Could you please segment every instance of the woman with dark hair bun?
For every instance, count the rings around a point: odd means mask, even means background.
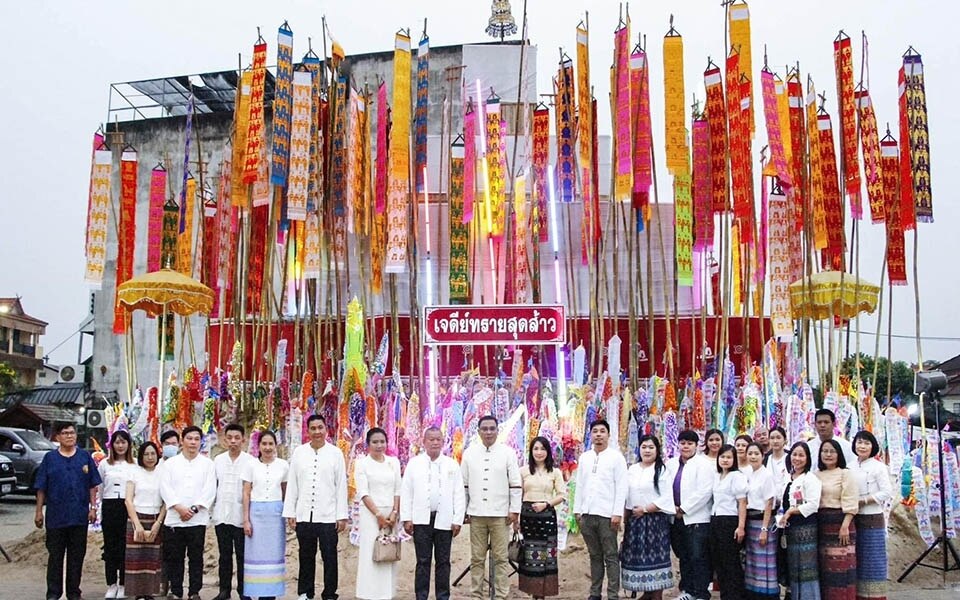
[[[260,600],[269,600],[285,594],[285,565],[286,531],[282,513],[289,468],[287,461],[277,457],[277,440],[273,431],[266,430],[260,433],[258,442],[259,460],[249,460],[242,474],[243,484],[242,503],[243,507],[245,543],[243,597],[256,597]]]
[[[859,511],[855,518],[857,567],[857,598],[886,599],[887,568],[886,525],[883,512],[885,503],[892,499],[892,487],[888,467],[876,457],[879,452],[879,444],[873,433],[863,430],[854,436],[852,444],[858,460],[851,468],[859,490]]]
[[[125,503],[127,484],[135,472],[132,438],[126,430],[116,430],[110,437],[108,456],[99,463],[98,468],[102,482],[101,489],[101,519],[103,538],[103,555],[106,582],[108,587],[105,598],[124,598],[125,566],[125,544],[127,524],[127,511]]]
[[[853,474],[847,467],[843,449],[835,439],[824,440],[820,446],[817,476],[822,484],[819,514],[819,556],[821,596],[824,600],[853,600],[856,595],[856,529],[854,518],[859,511],[859,490]]]
[[[162,560],[162,524],[167,511],[160,494],[160,479],[156,469],[159,463],[161,452],[153,442],[147,441],[142,444],[138,452],[138,465],[127,484],[125,494],[125,506],[129,519],[127,523],[125,545],[125,593],[134,598],[152,597],[160,594],[161,588]]]
[[[557,540],[557,517],[555,508],[565,500],[566,485],[560,469],[555,468],[550,443],[545,437],[536,437],[530,444],[527,465],[520,468],[523,491],[520,524],[523,541],[518,573],[519,590],[536,598],[559,595]]]
[[[359,532],[360,536],[356,577],[356,597],[365,600],[376,600],[392,598],[396,595],[397,562],[375,562],[373,558],[375,541],[381,532],[395,533],[398,521],[401,486],[401,468],[397,458],[386,455],[387,437],[383,429],[375,427],[368,430],[366,437],[367,455],[357,460],[354,473],[356,488],[355,497],[360,499]]]

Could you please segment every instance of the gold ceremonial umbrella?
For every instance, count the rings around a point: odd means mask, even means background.
[[[862,312],[873,313],[876,308],[880,287],[850,274],[837,271],[824,271],[791,283],[789,287],[793,317],[797,319],[806,318],[821,320],[833,317],[839,317],[843,319],[851,319]]]

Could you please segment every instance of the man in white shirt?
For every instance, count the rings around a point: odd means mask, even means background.
[[[233,556],[236,555],[237,571],[237,592],[243,599],[243,579],[244,545],[242,490],[243,486],[242,476],[249,467],[249,463],[254,460],[251,455],[242,450],[245,438],[245,430],[241,425],[233,423],[226,426],[224,430],[224,437],[227,447],[227,452],[221,453],[213,460],[217,481],[217,493],[211,516],[215,529],[218,544],[219,558],[218,570],[219,578],[219,593],[214,600],[228,600],[231,596],[231,580],[233,573]]]
[[[170,592],[175,599],[183,599],[184,555],[188,555],[189,569],[189,600],[199,600],[199,592],[202,586],[204,541],[206,529],[210,519],[210,509],[216,497],[216,476],[212,460],[199,454],[202,438],[201,428],[194,426],[183,429],[181,453],[165,461],[160,476],[160,490],[164,502],[168,508],[165,523],[171,533],[168,539],[164,539],[164,545],[170,545],[171,561],[169,566]]]
[[[166,460],[175,456],[179,453],[181,444],[180,435],[175,429],[169,429],[160,434],[160,441],[162,452],[161,462],[157,466],[157,471],[158,475],[162,472],[161,467]],[[169,566],[173,559],[170,553],[170,544],[162,544],[161,582],[160,597],[165,599],[169,586],[169,576],[170,568]],[[161,525],[161,531],[162,539],[169,539],[173,532],[165,525]]]
[[[815,412],[815,428],[818,435],[807,442],[810,450],[812,463],[812,472],[818,471],[819,456],[819,452],[823,442],[832,439],[836,441],[840,446],[848,465],[852,465],[856,464],[858,460],[849,441],[844,438],[834,435],[836,419],[835,413],[829,409],[821,408]]]
[[[672,491],[675,508],[675,518],[671,530],[671,545],[679,561],[681,594],[677,600],[699,600],[711,598],[708,587],[712,578],[712,569],[709,558],[708,544],[713,482],[716,472],[716,464],[704,455],[696,453],[700,438],[694,430],[684,430],[678,436],[680,455],[671,461],[669,467],[676,474],[672,483]]]
[[[343,454],[336,446],[326,443],[327,430],[324,418],[315,413],[306,421],[311,443],[298,446],[290,458],[287,487],[283,513],[290,527],[295,529],[299,547],[298,600],[312,599],[315,593],[316,555],[319,546],[323,564],[324,586],[320,596],[324,600],[337,600],[338,570],[337,550],[338,534],[346,528],[348,514],[346,469]]]
[[[491,561],[495,564],[495,580],[494,585],[496,598],[504,600],[508,597],[510,589],[507,551],[510,523],[518,527],[522,493],[522,485],[516,453],[506,445],[497,443],[498,425],[497,419],[491,415],[485,415],[478,421],[478,430],[481,443],[472,443],[464,452],[461,462],[461,469],[467,504],[466,514],[470,525],[471,557],[471,597],[477,599],[483,598],[482,589],[485,574],[484,563],[489,548]]]
[[[617,538],[621,523],[629,484],[626,461],[618,449],[609,446],[610,430],[607,420],[597,419],[590,426],[592,448],[581,455],[578,461],[574,513],[590,556],[591,583],[589,600],[601,600],[605,573],[607,578],[607,596],[609,600],[619,598],[620,572]]]
[[[409,461],[403,477],[400,504],[400,518],[407,534],[413,536],[417,560],[415,575],[415,591],[417,600],[427,600],[429,595],[431,562],[435,555],[435,592],[437,600],[450,600],[450,553],[453,538],[459,534],[465,514],[465,494],[460,467],[454,459],[441,454],[443,443],[443,434],[438,427],[428,427],[423,434],[423,446],[425,451]]]

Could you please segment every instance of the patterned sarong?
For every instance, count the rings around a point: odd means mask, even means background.
[[[818,557],[817,551],[818,541],[818,518],[817,513],[805,518],[798,516],[791,519],[785,533],[787,541],[787,578],[792,598],[800,600],[821,600],[820,591]]]
[[[879,514],[858,514],[855,518],[857,533],[856,545],[857,565],[857,575],[856,594],[857,600],[876,599],[886,600],[887,578],[888,574],[887,569],[886,524],[883,515]]]
[[[519,576],[518,586],[520,591],[536,597],[556,596],[559,592],[557,552],[557,516],[554,508],[550,507],[538,513],[534,511],[530,502],[524,502],[521,509],[520,522],[523,539],[521,558],[518,570]]]
[[[670,524],[668,515],[658,512],[628,519],[620,554],[622,587],[628,591],[651,592],[671,588],[674,584],[670,551]]]
[[[160,592],[161,582],[162,554],[161,550],[162,542],[162,535],[158,534],[157,538],[151,543],[134,541],[134,528],[132,522],[128,520],[126,528],[126,542],[124,588],[127,595],[131,598],[142,596],[158,596]],[[149,530],[156,521],[156,515],[137,513],[138,518],[145,531]]]
[[[279,501],[271,502],[250,502],[250,518],[254,534],[245,541],[244,570],[244,595],[252,597],[272,596],[277,597],[283,596],[285,592],[285,545],[286,537],[282,515],[283,503]]]
[[[839,532],[844,516],[842,509],[822,508],[818,511],[819,527],[819,560],[821,596],[824,600],[853,600],[856,595],[857,562],[856,551],[856,527],[853,521],[850,525],[850,545],[841,545],[839,541]]]
[[[779,598],[779,588],[777,566],[777,549],[779,545],[779,531],[768,532],[768,538],[765,545],[761,545],[759,541],[763,522],[762,515],[749,515],[747,522],[746,537],[745,586],[747,598],[759,600],[765,598]]]

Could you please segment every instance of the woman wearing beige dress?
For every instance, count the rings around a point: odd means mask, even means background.
[[[523,538],[519,570],[519,590],[536,598],[559,595],[557,552],[557,517],[555,507],[564,502],[566,486],[561,471],[554,467],[549,441],[543,437],[536,437],[531,443],[529,449],[528,464],[520,469],[523,491],[520,525]]]

